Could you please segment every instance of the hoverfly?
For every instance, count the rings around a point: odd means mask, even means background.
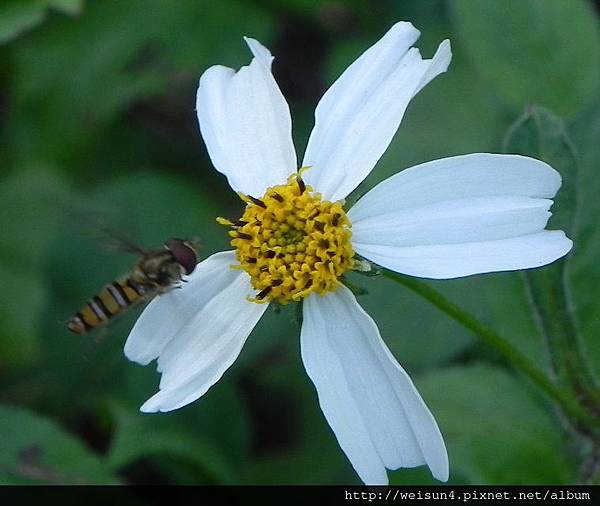
[[[80,334],[84,334],[106,323],[117,315],[142,302],[148,302],[154,297],[177,287],[183,281],[182,276],[192,274],[198,262],[197,252],[198,244],[197,240],[168,239],[165,243],[163,249],[145,250],[127,240],[125,246],[128,251],[136,254],[140,257],[129,274],[107,285],[96,295],[89,300],[68,322],[67,326],[70,331]]]

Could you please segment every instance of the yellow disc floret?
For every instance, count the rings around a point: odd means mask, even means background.
[[[301,179],[302,168],[298,173],[291,176],[287,184],[268,188],[261,199],[239,194],[248,205],[240,220],[234,222],[218,217],[218,222],[233,228],[229,233],[241,268],[250,275],[252,286],[259,292],[252,300],[256,302],[275,301],[282,303],[301,300],[312,292],[321,293],[334,290],[339,284],[338,278],[354,264],[354,252],[351,245],[350,223],[340,203],[326,201]]]

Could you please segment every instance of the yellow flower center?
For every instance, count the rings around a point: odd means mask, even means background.
[[[287,184],[268,188],[261,199],[239,194],[248,205],[241,219],[234,222],[218,217],[217,222],[234,228],[229,232],[240,265],[235,267],[245,270],[250,276],[252,285],[258,292],[253,302],[277,301],[284,304],[293,301],[299,301],[313,292],[321,294],[336,289],[339,285],[338,277],[354,266],[354,252],[351,245],[350,223],[340,203],[326,201],[300,178],[304,168],[291,176]]]

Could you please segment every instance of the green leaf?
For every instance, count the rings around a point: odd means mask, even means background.
[[[29,411],[9,406],[0,406],[0,431],[3,435],[0,439],[0,484],[114,484],[118,482],[116,478],[109,470],[104,459],[88,450],[83,444],[52,421]]]
[[[33,361],[39,354],[39,337],[41,330],[41,316],[49,291],[43,277],[43,269],[49,246],[57,229],[63,206],[68,202],[70,195],[65,183],[52,172],[39,168],[21,171],[0,182],[0,200],[3,204],[0,218],[0,284],[3,288],[0,292],[0,305],[4,309],[0,324],[0,359],[4,364],[12,366]]]
[[[241,373],[236,363],[230,371],[200,399],[176,411],[165,413],[144,414],[138,411],[142,403],[157,392],[159,377],[156,371],[156,362],[145,367],[129,362],[121,355],[121,363],[125,369],[123,380],[113,395],[109,397],[109,409],[113,409],[115,400],[122,409],[126,410],[134,423],[153,431],[172,431],[177,434],[182,434],[187,438],[197,438],[201,443],[219,451],[218,460],[215,470],[211,471],[210,460],[204,455],[197,455],[190,461],[209,473],[213,482],[217,478],[227,481],[227,477],[233,474],[237,476],[242,470],[242,464],[248,453],[251,430],[245,398],[241,396],[237,386],[237,379]],[[118,441],[119,427],[117,423],[115,444],[111,449],[111,454],[118,455],[113,462],[119,465],[130,462],[142,453],[125,440]],[[180,454],[179,447],[175,446],[172,452],[166,444],[160,453],[187,458],[190,453]],[[153,443],[148,443],[148,448],[153,448]]]
[[[598,318],[598,300],[600,300],[600,242],[600,227],[598,227],[598,218],[600,214],[600,144],[600,102],[576,119],[570,127],[570,132],[577,147],[580,159],[579,210],[577,224],[577,233],[574,243],[574,254],[570,260],[569,273],[573,284],[575,305],[582,333],[586,341],[587,354],[593,365],[592,370],[600,372],[600,318]]]
[[[46,0],[49,6],[56,9],[71,15],[75,15],[81,13],[84,4],[84,0]]]
[[[22,270],[37,270],[44,265],[47,244],[53,238],[60,217],[68,206],[72,196],[66,183],[61,176],[44,167],[37,166],[33,167],[21,167],[7,178],[0,181],[0,199],[3,205],[0,215],[0,257],[4,262]]]
[[[573,483],[573,463],[567,458],[560,428],[537,397],[523,384],[502,369],[481,364],[439,370],[419,378],[416,384],[438,422],[448,448],[450,462],[451,478],[463,477],[467,483],[480,484],[510,484]]]
[[[143,457],[155,457],[168,456],[186,460],[198,466],[204,471],[209,482],[221,484],[235,482],[235,473],[218,447],[207,437],[203,437],[181,423],[181,417],[170,415],[148,415],[124,406],[116,402],[112,402],[109,407],[116,426],[116,434],[111,446],[109,457],[110,466],[117,470]]]
[[[549,347],[552,368],[565,383],[570,383],[580,398],[598,395],[590,392],[594,384],[579,334],[569,280],[566,273],[568,260],[560,259],[553,264],[539,269],[524,271],[524,277],[530,296],[531,305],[541,334]],[[550,223],[551,228],[561,227],[571,238],[575,232],[574,227],[577,214],[578,162],[573,144],[568,136],[562,120],[543,108],[531,106],[509,131],[505,140],[504,151],[530,156],[543,160],[560,172],[563,183],[555,200],[553,217]]]
[[[46,15],[46,8],[52,7],[69,14],[78,14],[81,10],[83,4],[83,0],[4,0],[0,8],[0,44],[7,42],[17,37],[22,33],[34,27],[43,21]]]
[[[493,89],[509,103],[519,109],[530,103],[538,103],[565,115],[572,115],[582,109],[595,97],[600,86],[600,35],[597,19],[590,2],[583,0],[505,0],[500,2],[495,0],[452,0],[447,3],[452,12],[461,51],[466,52]]]
[[[43,0],[9,0],[4,2],[0,7],[0,43],[5,43],[17,37],[23,32],[31,28],[39,23],[43,20],[45,13],[44,3]]]
[[[229,240],[225,228],[215,222],[217,202],[212,193],[187,182],[185,178],[147,170],[139,173],[133,173],[117,178],[97,187],[93,195],[85,200],[90,210],[100,212],[117,230],[140,242],[146,248],[161,246],[166,239],[173,237],[191,238],[198,235],[202,242],[201,256],[206,256],[227,246]],[[143,195],[139,192],[143,187]]]
[[[13,368],[33,362],[40,357],[40,345],[39,341],[41,330],[40,325],[42,312],[48,296],[47,289],[38,273],[32,273],[25,271],[15,271],[11,268],[0,264],[0,283],[2,287],[2,294],[0,294],[0,302],[3,310],[0,325],[0,360],[4,366]]]

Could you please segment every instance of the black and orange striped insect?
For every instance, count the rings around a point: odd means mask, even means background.
[[[148,302],[154,297],[179,286],[184,275],[190,275],[194,270],[198,261],[197,251],[198,241],[191,241],[179,239],[168,239],[162,249],[150,250],[145,250],[127,241],[126,248],[129,252],[137,254],[140,258],[131,270],[129,274],[107,285],[96,295],[89,300],[68,322],[67,326],[70,331],[80,334],[84,334],[99,327],[108,322],[117,315],[140,303]]]

